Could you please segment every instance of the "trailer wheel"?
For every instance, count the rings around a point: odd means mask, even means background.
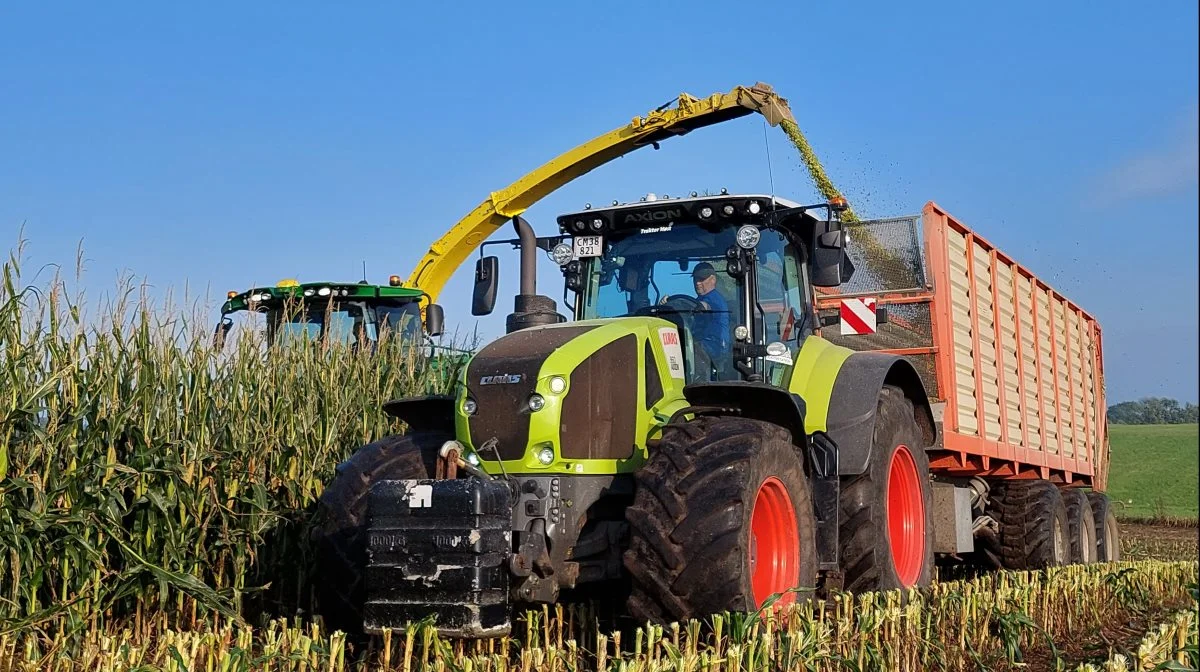
[[[1069,529],[1070,555],[1071,562],[1083,564],[1089,564],[1097,561],[1097,528],[1093,515],[1092,508],[1086,493],[1078,489],[1066,489],[1061,492],[1066,506]]]
[[[994,484],[989,502],[988,512],[1000,525],[999,541],[1001,562],[1006,569],[1031,570],[1066,564],[1070,561],[1069,521],[1066,507],[1058,487],[1046,480],[1006,481]]]
[[[1118,525],[1111,502],[1104,493],[1092,492],[1087,495],[1091,508],[1096,531],[1095,535],[1097,550],[1097,561],[1102,562],[1118,562],[1121,558],[1121,552]]]
[[[852,592],[894,589],[928,585],[932,579],[933,562],[932,535],[932,494],[928,471],[928,458],[922,445],[921,432],[916,423],[913,404],[899,388],[888,385],[880,391],[872,450],[867,471],[860,475],[844,478],[841,485],[839,533],[841,564],[844,571],[846,589]]]
[[[702,417],[692,422],[668,425],[646,464],[635,474],[635,499],[626,512],[631,542],[623,560],[632,582],[626,610],[637,620],[664,623],[704,617],[724,611],[755,611],[773,594],[782,593],[778,606],[809,598],[811,592],[785,592],[795,588],[813,588],[816,581],[815,520],[803,462],[787,430],[771,424],[740,418]]]
[[[365,530],[368,494],[373,483],[390,479],[421,479],[434,477],[437,453],[443,443],[454,437],[440,432],[420,432],[409,435],[394,435],[361,447],[345,462],[339,466],[335,475],[319,499],[311,537],[315,548],[317,605],[328,629],[357,634],[362,630],[362,607],[366,597],[363,579],[366,562]]]

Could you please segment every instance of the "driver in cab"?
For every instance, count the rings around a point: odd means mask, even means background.
[[[695,316],[695,338],[713,362],[725,361],[730,356],[729,331],[730,312],[724,297],[716,290],[717,282],[716,271],[709,262],[700,262],[692,271],[693,281],[697,297],[705,312],[697,312]]]

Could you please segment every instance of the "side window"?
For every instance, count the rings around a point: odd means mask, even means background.
[[[801,283],[798,273],[798,266],[793,248],[779,232],[764,230],[757,250],[758,296],[759,307],[762,312],[764,327],[763,337],[766,342],[795,340],[795,323],[803,311]]]
[[[804,336],[811,332],[812,326],[805,317],[809,312],[809,307],[807,287],[807,279],[804,273],[804,267],[794,246],[788,245],[785,257],[785,281],[788,311],[785,315],[781,327],[781,340],[794,343],[803,340]]]

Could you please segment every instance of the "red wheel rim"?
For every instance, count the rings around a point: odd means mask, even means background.
[[[770,477],[761,484],[756,495],[751,516],[751,537],[749,547],[749,560],[752,588],[756,607],[761,606],[768,597],[795,587],[799,576],[800,544],[795,508],[783,483],[774,477]],[[795,593],[787,593],[774,604],[778,606],[789,604],[795,600]]]
[[[890,462],[887,487],[887,517],[889,541],[894,566],[902,586],[907,587],[915,585],[920,576],[925,556],[925,515],[923,494],[920,479],[914,459],[907,446],[901,445],[894,450]]]

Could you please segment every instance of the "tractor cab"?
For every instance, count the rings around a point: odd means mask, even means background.
[[[768,195],[726,195],[657,200],[652,195],[639,202],[560,215],[558,225],[565,238],[551,253],[563,270],[567,287],[576,293],[574,312],[577,320],[634,316],[660,317],[674,323],[679,332],[687,382],[750,380],[782,384],[803,339],[814,330],[816,318],[812,302],[814,286],[837,286],[853,271],[843,256],[838,204],[804,206]]]
[[[392,276],[389,285],[383,285],[319,282],[305,283],[287,279],[272,287],[258,287],[245,292],[229,292],[221,311],[221,318],[214,333],[214,345],[222,347],[236,315],[244,312],[264,315],[268,346],[274,348],[306,340],[343,343],[354,346],[377,343],[385,330],[407,342],[421,343],[426,333],[433,336],[441,334],[441,309],[435,305],[427,308],[428,327],[423,327],[420,300],[425,294],[418,289],[402,287],[397,276]]]

